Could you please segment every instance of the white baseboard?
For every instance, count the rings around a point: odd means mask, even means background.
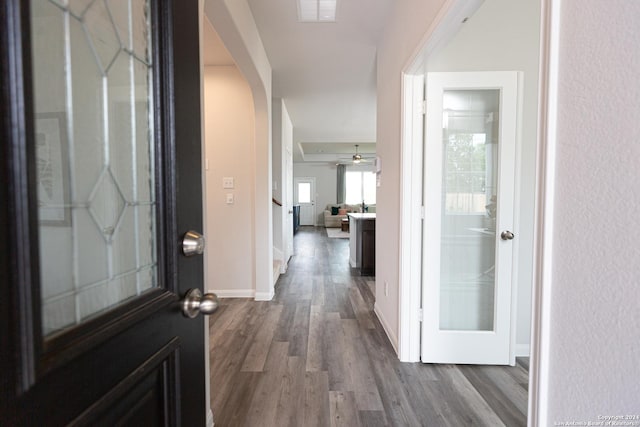
[[[220,298],[252,298],[256,295],[254,290],[243,289],[233,290],[234,289],[228,290],[221,290],[211,289],[207,292],[212,292],[216,294]]]
[[[374,304],[374,312],[377,316],[383,327],[397,355],[398,353],[398,341],[397,337],[391,330],[388,323],[385,318],[379,310],[377,304]]]
[[[214,425],[213,414],[211,409],[209,409],[207,413],[206,420],[206,426],[209,427],[213,427]]]
[[[255,300],[258,301],[271,301],[273,298],[275,294],[273,289],[268,292],[255,292]]]
[[[530,355],[530,345],[528,344],[516,344],[515,349],[515,356],[518,357],[529,357]]]

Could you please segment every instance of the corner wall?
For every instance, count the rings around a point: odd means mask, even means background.
[[[376,312],[393,342],[396,349],[399,323],[399,295],[398,282],[399,278],[400,192],[401,122],[401,80],[403,71],[432,21],[446,0],[436,0],[427,2],[419,0],[395,2],[381,42],[378,47],[377,66],[377,153],[382,163],[381,184],[377,191],[376,262]],[[388,283],[388,297],[384,292],[384,282]]]

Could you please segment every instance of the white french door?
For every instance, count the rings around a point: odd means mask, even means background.
[[[518,72],[463,72],[457,73],[428,73],[424,189],[425,217],[423,243],[423,294],[422,361],[427,363],[492,364],[513,364],[515,360],[512,349],[512,269],[516,236],[514,221],[518,103]]]
[[[316,182],[315,177],[306,177],[304,178],[295,178],[294,193],[296,202],[300,207],[300,225],[304,225],[315,226],[316,224],[315,201],[316,197]]]

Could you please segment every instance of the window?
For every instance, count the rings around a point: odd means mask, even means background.
[[[364,171],[347,171],[345,176],[346,196],[345,202],[349,204],[360,204],[364,200],[366,204],[376,204],[376,176],[374,172]]]
[[[486,134],[476,133],[465,133],[459,132],[449,134],[444,150],[445,159],[444,170],[444,206],[446,214],[485,214],[488,208],[488,204],[495,188],[491,181],[491,162],[487,162],[492,156],[492,150],[496,148],[496,144],[488,144]]]
[[[311,203],[311,184],[308,182],[302,182],[298,183],[298,203]]]

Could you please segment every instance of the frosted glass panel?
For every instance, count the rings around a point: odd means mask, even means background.
[[[499,141],[498,129],[500,90],[448,90],[443,93],[443,152],[441,252],[440,330],[459,330],[492,331],[494,327],[495,264],[497,183],[497,160]]]
[[[46,335],[64,330],[157,286],[154,175],[152,73],[149,0],[38,0],[31,2],[35,106],[35,125],[39,214],[40,260],[43,330]]]

